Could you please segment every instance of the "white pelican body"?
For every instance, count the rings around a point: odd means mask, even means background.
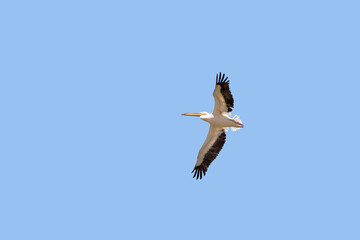
[[[194,177],[202,179],[202,175],[206,174],[207,170],[211,163],[217,156],[221,150],[224,144],[226,139],[226,135],[225,133],[229,127],[234,131],[235,131],[243,127],[243,125],[239,117],[235,115],[232,119],[228,116],[232,110],[233,106],[233,98],[229,88],[229,81],[227,81],[227,76],[224,80],[225,74],[218,76],[220,77],[216,76],[216,86],[213,94],[215,101],[215,106],[212,114],[206,112],[194,113],[187,113],[181,114],[187,116],[199,116],[203,120],[210,123],[210,128],[208,134],[204,143],[200,149],[198,155],[197,161],[193,173],[195,170]]]
[[[237,121],[236,119],[231,118],[226,114],[215,114],[211,113],[211,114],[204,112],[203,113],[205,114],[200,116],[200,119],[212,124],[216,127],[224,128],[231,127],[236,128],[240,128],[242,123]]]

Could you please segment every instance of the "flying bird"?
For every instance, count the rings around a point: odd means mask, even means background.
[[[216,74],[216,85],[213,94],[215,101],[215,106],[211,114],[206,112],[190,113],[181,114],[187,116],[195,116],[200,117],[200,119],[210,123],[210,128],[205,141],[199,151],[196,164],[192,172],[194,174],[193,178],[200,179],[205,175],[210,165],[218,155],[222,148],[226,140],[226,132],[230,126],[232,132],[244,127],[243,124],[239,117],[235,115],[232,119],[229,116],[234,106],[234,102],[233,97],[229,88],[229,81],[227,76],[225,79],[225,74]]]

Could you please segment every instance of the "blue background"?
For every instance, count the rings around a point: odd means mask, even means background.
[[[1,193],[0,216],[0,239],[276,239],[360,239],[359,150],[359,89],[360,72],[359,1],[119,1],[2,1],[0,5],[1,43],[0,48],[1,159],[0,174]],[[191,172],[196,162],[196,156],[208,132],[208,124],[196,118],[182,117],[181,112],[212,111],[215,76],[220,71],[228,74],[235,101],[234,114],[239,114],[246,127],[236,132],[228,132],[227,142],[202,181],[193,180]]]

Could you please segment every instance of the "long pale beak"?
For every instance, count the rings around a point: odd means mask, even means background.
[[[199,116],[204,115],[204,113],[185,113],[180,115],[189,116],[194,116],[201,117]]]

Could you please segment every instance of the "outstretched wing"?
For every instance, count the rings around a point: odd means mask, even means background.
[[[199,151],[197,161],[194,169],[192,172],[196,171],[195,172],[193,177],[197,179],[200,177],[202,180],[202,176],[206,174],[208,168],[212,162],[217,156],[221,150],[226,140],[225,128],[218,128],[211,124],[210,127],[208,134],[204,143]]]
[[[231,112],[233,107],[234,107],[234,102],[233,97],[229,88],[229,81],[227,76],[225,79],[225,74],[221,74],[221,71],[219,75],[219,77],[217,73],[216,80],[216,86],[214,91],[213,94],[215,101],[215,106],[213,112],[214,113],[219,113],[217,114],[224,113],[229,113]]]

